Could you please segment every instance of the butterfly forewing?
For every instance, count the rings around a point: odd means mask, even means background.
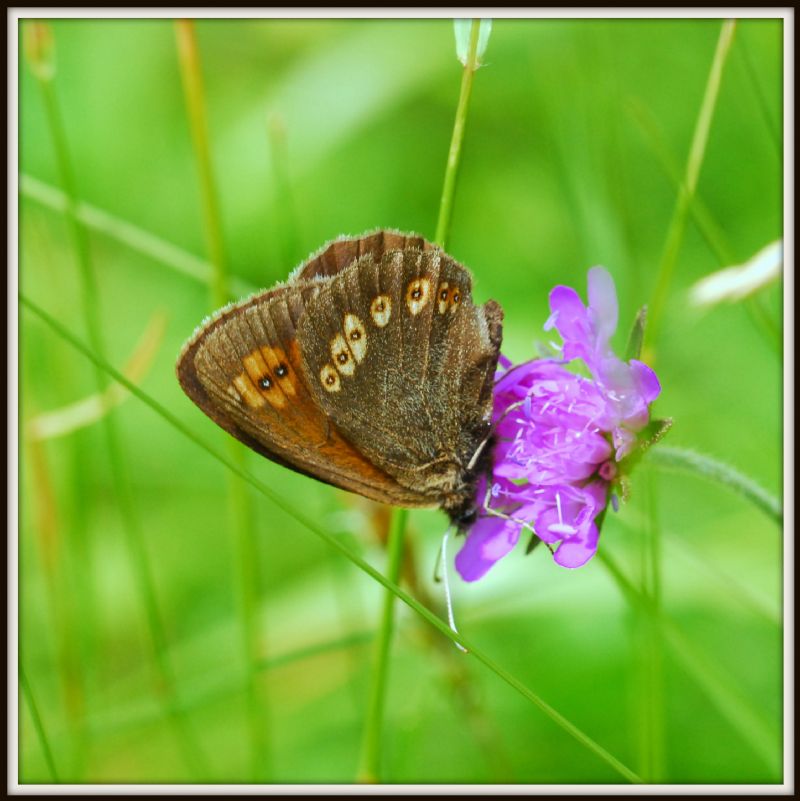
[[[311,286],[286,286],[279,292],[271,292],[235,307],[204,328],[195,340],[188,345],[178,367],[179,378],[187,394],[216,422],[248,446],[279,463],[332,484],[380,501],[411,506],[428,505],[366,460],[340,433],[314,401],[304,378],[295,334],[294,319],[302,314],[307,299],[318,290]]]

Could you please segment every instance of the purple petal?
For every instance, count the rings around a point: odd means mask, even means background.
[[[588,311],[577,292],[569,287],[559,285],[552,290],[549,296],[549,302],[552,312],[556,314],[554,322],[555,326],[565,341],[571,341],[586,342],[591,334],[591,329],[589,324]]]
[[[597,266],[590,269],[588,275],[588,291],[589,305],[595,314],[596,330],[602,340],[606,343],[616,330],[618,321],[618,305],[614,282],[610,273],[603,267]]]
[[[469,531],[465,544],[455,558],[455,566],[463,580],[470,582],[480,579],[498,560],[510,552],[519,540],[521,526],[510,521],[495,517],[486,517],[478,520]]]
[[[661,385],[654,371],[645,364],[633,358],[630,362],[632,372],[638,391],[642,396],[646,403],[650,404],[658,397],[661,391]]]
[[[584,537],[564,540],[554,554],[554,560],[560,565],[567,568],[577,568],[582,566],[592,558],[596,552],[599,536],[596,525],[591,523]]]

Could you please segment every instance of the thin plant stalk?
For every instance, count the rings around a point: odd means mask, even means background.
[[[120,508],[124,533],[131,556],[138,595],[143,606],[150,635],[159,688],[167,715],[171,719],[188,768],[195,777],[200,778],[205,774],[204,759],[190,729],[180,713],[176,695],[176,681],[167,654],[167,640],[157,603],[150,565],[144,544],[138,513],[125,470],[125,454],[113,414],[107,414],[101,422],[109,458],[112,486]],[[67,202],[66,215],[80,271],[83,314],[92,349],[104,359],[105,345],[101,327],[96,277],[91,259],[87,231],[77,216],[78,200],[77,185],[53,83],[53,72],[33,68],[42,93],[47,121],[54,146],[57,165]],[[101,394],[105,388],[104,370],[95,365],[97,389]],[[44,23],[31,23],[40,27]]]
[[[85,665],[81,664],[80,639],[75,636],[77,627],[74,622],[70,596],[65,588],[62,523],[65,517],[60,512],[44,443],[25,437],[26,462],[30,467],[35,510],[38,518],[36,527],[38,548],[45,581],[46,598],[55,642],[55,649],[72,754],[72,766],[69,772],[78,782],[82,776],[87,747],[85,681]]]
[[[381,741],[388,672],[388,664],[393,623],[394,594],[387,592],[378,641],[370,697],[365,725],[359,774],[359,781],[372,782],[378,781],[378,771],[381,752]],[[470,35],[468,53],[463,72],[461,87],[445,175],[434,242],[444,249],[448,237],[460,157],[474,73],[478,67],[477,53],[480,29],[480,20],[473,20]],[[388,576],[394,584],[398,581],[403,560],[406,514],[405,510],[395,509],[392,513],[388,548],[390,555]]]
[[[551,706],[460,632],[454,632],[447,623],[396,584],[390,581],[365,560],[351,550],[336,536],[318,525],[315,520],[298,510],[278,492],[236,464],[227,456],[207,443],[186,424],[138,386],[132,383],[119,371],[102,358],[37,304],[20,291],[19,302],[60,337],[134,395],[171,426],[197,445],[231,472],[239,476],[276,507],[281,510],[388,590],[448,639],[460,645],[499,678],[546,715],[559,727],[610,767],[628,782],[641,783],[642,779],[634,772]]]
[[[685,231],[692,199],[695,193],[718,96],[724,69],[735,31],[736,20],[725,20],[722,26],[693,135],[682,184],[670,224],[657,274],[656,284],[650,309],[648,336],[649,342],[655,342]]]
[[[19,668],[19,678],[23,694],[27,703],[46,763],[54,783],[59,783],[59,778],[48,736],[41,717],[29,682],[24,668],[20,663]]]
[[[267,704],[263,687],[258,681],[257,666],[260,655],[260,640],[263,636],[258,613],[258,564],[253,515],[250,500],[245,485],[236,475],[230,475],[228,489],[231,526],[235,533],[238,567],[236,574],[240,608],[242,658],[246,668],[246,703],[251,746],[251,774],[254,781],[263,781],[269,776],[270,748],[268,733]],[[177,47],[188,116],[199,176],[205,233],[212,269],[210,284],[212,305],[217,309],[230,301],[229,279],[218,196],[213,170],[205,104],[205,94],[193,19],[176,20]],[[230,457],[241,469],[245,467],[245,452],[241,445],[231,438],[225,438]]]
[[[688,212],[700,233],[722,267],[737,263],[734,253],[721,228],[695,192],[689,200]],[[645,108],[640,103],[630,102],[629,107],[634,118],[641,128],[655,156],[677,193],[681,193],[682,181],[681,172],[676,160],[663,141],[654,121]],[[770,316],[757,293],[745,299],[745,307],[756,328],[765,338],[772,349],[781,357],[783,343],[781,326]]]
[[[480,31],[480,19],[475,19],[472,23],[467,60],[464,66],[460,91],[444,179],[438,219],[434,241],[444,249],[448,239],[462,146],[474,75],[478,68],[477,50]]]
[[[640,684],[643,691],[639,706],[642,718],[640,728],[641,734],[642,774],[647,781],[652,783],[662,781],[664,768],[664,697],[663,674],[663,636],[658,623],[661,613],[661,538],[656,512],[656,498],[651,476],[647,476],[647,492],[648,521],[645,535],[642,539],[642,566],[640,584],[640,595],[648,599],[650,613],[638,604],[634,606],[642,642],[641,664],[642,674]]]
[[[394,593],[386,591],[376,646],[375,668],[373,674],[367,713],[358,780],[362,782],[377,782],[380,774],[380,762],[384,714],[388,679],[389,661],[394,624]],[[407,519],[407,509],[397,509],[392,516],[387,547],[388,559],[386,577],[394,584],[398,584],[403,561],[405,527]]]
[[[80,202],[74,212],[84,226],[109,238],[197,282],[208,285],[212,280],[213,269],[210,263],[163,239],[104,210],[85,202]],[[22,196],[56,212],[66,213],[68,205],[67,199],[62,191],[32,176],[22,173],[20,177],[20,192]],[[259,287],[233,275],[230,279],[231,290],[239,296],[254,293]]]

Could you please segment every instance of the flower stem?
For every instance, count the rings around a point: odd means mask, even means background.
[[[225,454],[209,445],[184,422],[127,378],[24,294],[19,292],[20,303],[25,307],[62,339],[78,351],[139,399],[163,420],[197,445],[214,459],[248,483],[277,508],[289,515],[303,527],[320,539],[393,594],[448,639],[467,649],[471,655],[528,701],[536,706],[559,727],[630,782],[641,783],[641,778],[491,658],[476,644],[460,633],[453,632],[447,623],[397,585],[390,581],[356,553],[352,552],[338,537],[316,524],[314,520],[295,508],[278,492],[236,464]]]
[[[435,237],[435,242],[445,249],[449,234],[453,203],[466,121],[474,75],[478,67],[477,52],[480,29],[480,19],[475,19],[472,23],[467,60],[464,66],[460,91],[445,174]]]
[[[649,599],[650,610],[645,610],[639,602],[634,605],[643,644],[641,651],[641,686],[643,690],[639,705],[642,717],[642,774],[649,783],[663,781],[664,757],[664,697],[663,674],[663,636],[657,621],[661,613],[661,542],[655,504],[655,492],[652,481],[648,481],[647,494],[648,522],[646,535],[642,539],[643,558],[640,595]]]
[[[223,241],[220,210],[212,165],[201,71],[193,19],[176,20],[176,29],[179,60],[190,128],[198,170],[203,208],[204,228],[210,260],[213,266],[212,279],[212,296],[215,307],[224,305],[229,301],[228,272]]]
[[[732,43],[735,30],[736,20],[725,20],[722,26],[691,143],[682,186],[679,192],[658,270],[656,284],[650,309],[650,316],[647,336],[651,344],[657,340],[657,334],[686,227],[689,212],[697,185],[726,60]]]
[[[264,691],[257,679],[260,640],[264,633],[260,632],[257,606],[258,590],[258,565],[253,516],[246,487],[236,475],[230,475],[228,488],[230,519],[237,547],[237,579],[240,613],[242,659],[246,669],[246,703],[251,745],[251,774],[254,781],[265,781],[269,772],[269,751],[267,705]],[[212,304],[215,309],[226,305],[230,299],[229,281],[218,196],[213,171],[200,61],[193,19],[176,20],[178,52],[182,79],[199,178],[205,231],[212,271],[210,283]],[[245,452],[241,445],[230,437],[225,440],[231,460],[241,468],[245,467]]]
[[[31,687],[27,678],[25,670],[21,664],[19,666],[19,678],[23,694],[28,705],[32,720],[49,770],[54,783],[59,783],[59,778],[49,741],[43,722],[39,713]]]
[[[783,524],[783,512],[780,501],[764,489],[752,479],[726,464],[704,455],[686,449],[659,445],[648,450],[645,455],[645,461],[656,467],[698,475],[726,486],[758,507],[775,521],[779,526]]]
[[[384,598],[384,603],[375,652],[375,663],[367,711],[365,731],[363,739],[358,781],[373,783],[379,781],[381,746],[391,643],[394,625],[394,593],[387,591]],[[396,509],[392,515],[387,546],[388,562],[386,578],[394,584],[398,584],[403,560],[403,549],[407,516],[407,509]]]
[[[197,779],[204,775],[204,761],[198,745],[179,710],[175,677],[166,654],[166,637],[158,606],[148,557],[144,544],[138,513],[125,472],[124,450],[112,413],[101,419],[109,461],[113,489],[120,508],[123,527],[132,562],[137,589],[149,629],[160,693],[167,714],[172,721],[188,768]],[[66,213],[80,271],[83,313],[91,347],[103,359],[106,351],[101,328],[96,279],[90,255],[87,232],[77,215],[78,201],[77,187],[68,146],[53,84],[53,72],[45,73],[33,70],[42,91],[47,120],[54,146],[57,164],[67,204]],[[96,364],[97,392],[104,392],[105,377],[102,368]]]

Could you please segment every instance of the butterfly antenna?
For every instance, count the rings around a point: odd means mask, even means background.
[[[455,624],[451,597],[449,585],[447,563],[446,548],[449,535],[453,527],[449,527],[446,531],[443,537],[441,551],[440,549],[442,569],[449,626],[454,633],[458,634],[458,630]],[[456,647],[464,653],[468,653],[467,649],[457,642],[455,642]]]

